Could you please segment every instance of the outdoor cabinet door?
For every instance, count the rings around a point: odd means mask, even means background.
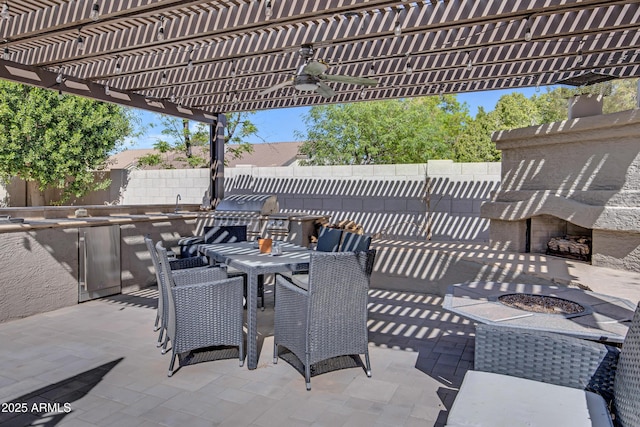
[[[121,271],[120,248],[120,229],[118,225],[106,226],[79,228],[79,302],[119,293],[121,292]]]

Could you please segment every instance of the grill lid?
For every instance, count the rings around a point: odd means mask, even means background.
[[[262,215],[267,215],[275,213],[279,211],[279,205],[277,200],[277,196],[273,195],[257,194],[234,194],[226,196],[216,207],[216,211],[223,211],[246,212],[258,213]]]

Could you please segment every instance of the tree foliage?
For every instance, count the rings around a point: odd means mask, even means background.
[[[539,125],[568,119],[568,100],[576,94],[605,94],[603,112],[608,113],[632,109],[637,103],[637,79],[625,79],[579,88],[558,87],[528,98],[521,93],[515,92],[501,97],[493,110],[487,112],[481,107],[473,120],[469,117],[467,105],[458,103],[455,96],[417,98],[408,100],[392,100],[312,107],[304,119],[308,131],[296,135],[305,141],[299,150],[308,157],[306,164],[322,165],[335,164],[359,164],[420,163],[433,159],[449,159],[460,162],[500,161],[500,153],[491,139],[491,134],[496,131]]]
[[[209,163],[208,147],[209,143],[209,125],[197,121],[192,128],[190,121],[172,116],[161,115],[157,126],[161,126],[161,137],[153,144],[154,152],[138,158],[138,164],[142,166],[159,166],[169,169],[178,166],[185,166],[193,168],[207,167]],[[225,132],[225,144],[227,148],[226,154],[234,159],[253,151],[252,145],[245,140],[250,137],[258,134],[258,129],[249,118],[252,112],[227,113],[227,126]]]
[[[492,162],[499,161],[501,157],[499,151],[491,139],[491,134],[497,127],[495,116],[490,113],[486,113],[482,107],[480,107],[475,118],[471,121],[457,140],[454,145],[454,153],[451,159],[460,162]]]
[[[603,95],[603,113],[608,114],[633,109],[637,104],[637,90],[638,78],[632,79],[623,79],[606,82],[583,87],[570,88],[566,87],[560,87],[553,89],[547,89],[546,93],[532,97],[533,102],[536,104],[541,115],[539,124],[565,120],[568,118],[568,108],[569,100],[576,95],[586,94],[597,95]]]
[[[4,178],[17,177],[26,180],[30,189],[31,204],[38,205],[44,204],[43,191],[49,187],[63,189],[62,199],[51,203],[62,203],[73,195],[79,197],[89,191],[104,188],[109,185],[108,181],[95,181],[94,171],[104,167],[108,157],[133,131],[131,110],[119,106],[70,95],[59,96],[56,92],[0,80],[0,176]]]
[[[299,134],[305,141],[299,150],[309,158],[303,163],[317,165],[340,164],[371,164],[420,163],[432,159],[448,158],[452,155],[455,142],[470,119],[466,107],[458,103],[454,96],[445,96],[334,105],[312,107],[304,119],[307,126],[306,135]]]

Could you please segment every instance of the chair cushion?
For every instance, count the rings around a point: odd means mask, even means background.
[[[566,426],[579,427],[586,426],[613,427],[606,403],[602,397],[592,392],[504,375],[478,371],[468,371],[465,375],[463,382],[448,416],[447,427],[476,426],[499,427],[513,427],[522,426],[533,427]]]
[[[342,244],[340,250],[341,251],[349,251],[358,252],[365,251],[369,250],[371,242],[371,236],[349,232],[343,232]]]
[[[340,244],[343,230],[339,229],[335,229],[326,227],[321,227],[319,231],[318,237],[318,241],[316,246],[316,250],[323,252],[333,252],[338,251]]]

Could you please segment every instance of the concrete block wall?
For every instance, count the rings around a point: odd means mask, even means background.
[[[330,215],[333,222],[349,219],[362,224],[366,232],[388,237],[426,239],[429,234],[433,240],[464,240],[489,241],[488,220],[480,217],[480,206],[500,184],[501,163],[455,163],[449,160],[436,160],[423,164],[320,166],[254,167],[247,166],[225,169],[225,193],[251,193],[277,194],[281,211],[305,211],[316,214]],[[99,194],[91,194],[71,204],[174,205],[179,193],[183,204],[208,204],[209,169],[176,169],[172,170],[111,170],[112,187]]]
[[[254,193],[277,194],[281,211],[306,211],[316,214],[330,215],[333,222],[349,219],[362,224],[366,232],[391,237],[413,238],[424,240],[429,232],[428,221],[431,220],[431,239],[436,240],[465,240],[488,241],[488,221],[479,217],[480,203],[489,199],[491,191],[498,188],[500,176],[500,163],[455,163],[449,160],[439,160],[421,164],[354,166],[298,166],[275,168],[244,167],[225,170],[225,193]],[[426,183],[427,176],[429,180],[429,192]]]
[[[175,203],[178,194],[180,194],[180,204],[202,204],[208,195],[209,181],[209,169],[173,169],[169,170],[131,170],[121,184],[121,192],[120,204],[128,205],[145,204],[170,204]]]

